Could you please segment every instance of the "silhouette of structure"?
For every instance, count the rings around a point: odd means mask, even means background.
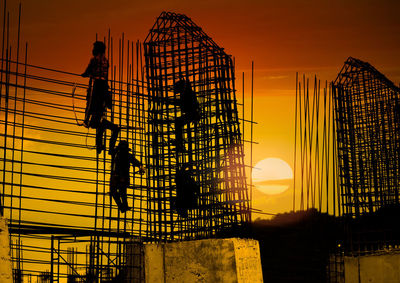
[[[400,215],[399,191],[400,171],[399,147],[400,143],[399,128],[400,106],[399,101],[400,89],[368,63],[349,57],[335,80],[330,84],[326,83],[322,89],[319,81],[314,80],[314,91],[309,91],[309,81],[303,77],[302,83],[297,83],[295,130],[296,141],[295,150],[295,185],[301,185],[295,190],[299,193],[300,199],[294,193],[293,204],[294,209],[300,202],[300,210],[315,208],[324,213],[332,214],[337,217],[338,232],[336,236],[337,247],[329,251],[331,263],[328,267],[331,282],[342,282],[343,274],[344,255],[356,256],[378,252],[398,250],[400,246],[400,231],[396,220]]]
[[[169,240],[211,236],[217,231],[243,224],[250,220],[248,194],[245,176],[244,155],[235,95],[234,68],[231,56],[228,55],[190,19],[184,15],[172,13],[162,13],[154,25],[144,43],[144,51],[146,62],[146,76],[149,89],[149,115],[148,130],[150,142],[147,152],[148,162],[150,167],[149,176],[150,209],[158,212],[153,215],[150,237],[164,238]],[[170,200],[177,197],[176,185],[179,173],[184,167],[194,180],[200,187],[197,203],[190,211],[187,217],[178,217]],[[195,95],[199,102],[200,118],[189,120],[185,123],[177,123],[185,114],[185,95]],[[189,81],[191,86],[190,94],[181,93],[179,98],[174,88],[184,80]],[[196,108],[188,111],[196,112]],[[191,190],[189,185],[185,190]],[[181,202],[175,202],[176,207]],[[169,235],[164,231],[170,231]]]
[[[309,81],[303,78],[302,84],[298,83],[296,99],[296,144],[295,159],[300,166],[295,170],[296,178],[300,178],[301,185],[300,208],[314,208],[341,216],[359,217],[364,214],[374,212],[383,207],[399,204],[400,166],[400,137],[399,133],[400,121],[400,104],[399,99],[400,89],[368,63],[349,57],[335,81],[321,89],[320,82],[315,79],[313,92],[309,92]],[[294,198],[294,208],[296,203]]]
[[[94,147],[96,134],[77,125],[84,119],[87,81],[77,74],[30,64],[27,43],[22,49],[18,31],[17,44],[13,50],[9,44],[10,30],[6,24],[3,42],[0,80],[1,134],[1,213],[8,219],[11,237],[14,281],[29,280],[47,282],[61,281],[80,282],[109,281],[116,278],[138,281],[143,279],[142,264],[143,258],[142,243],[214,237],[227,229],[240,229],[250,218],[248,189],[243,153],[244,137],[240,130],[235,90],[234,66],[231,58],[186,16],[172,13],[161,13],[144,44],[145,67],[142,61],[142,45],[122,38],[114,41],[110,31],[104,39],[110,64],[110,86],[113,96],[113,104],[106,118],[121,128],[119,139],[126,140],[138,159],[146,168],[146,174],[142,175],[135,171],[130,172],[131,185],[127,189],[129,211],[122,215],[109,194],[111,157],[104,151],[98,156]],[[172,88],[180,78],[189,80],[199,103],[201,115],[196,123],[190,121],[182,125],[182,136],[185,150],[176,151],[175,121],[183,115],[181,107],[176,101],[179,97]],[[176,178],[178,172],[185,172],[185,182],[199,188],[194,197],[194,205],[185,208],[186,214],[180,215]],[[5,5],[3,18],[7,19]]]
[[[336,222],[336,235],[326,234],[337,244],[329,248],[330,257],[323,260],[331,262],[326,269],[330,277],[330,282],[343,282],[344,274],[344,255],[354,256],[398,250],[400,246],[400,230],[396,222],[400,214],[399,192],[400,170],[399,146],[400,142],[399,129],[400,106],[399,101],[400,89],[368,63],[350,57],[346,61],[335,81],[321,89],[320,83],[315,79],[313,92],[309,90],[309,81],[303,77],[302,83],[297,83],[295,130],[296,141],[295,160],[295,184],[301,184],[296,189],[300,198],[294,194],[293,208],[300,202],[300,210],[316,208],[321,211],[338,217],[331,220]],[[317,230],[328,223],[322,222],[311,227]],[[327,248],[320,244],[315,249],[319,251]]]
[[[357,217],[366,213],[374,212],[380,208],[399,203],[400,167],[400,127],[400,106],[399,101],[400,89],[368,63],[350,57],[347,61],[333,84],[333,93],[335,104],[337,131],[339,177],[341,192],[343,214]]]

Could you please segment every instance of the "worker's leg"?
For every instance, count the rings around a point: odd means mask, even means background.
[[[112,131],[109,144],[109,154],[112,154],[115,148],[115,144],[119,134],[120,130],[119,126],[105,119],[103,119],[101,125],[106,129],[108,129]]]
[[[100,154],[105,148],[104,144],[103,143],[103,137],[105,129],[103,124],[101,122],[100,124],[96,130],[96,146],[97,154]]]
[[[122,212],[125,212],[131,209],[128,204],[127,199],[127,185],[125,184],[123,185],[121,185],[119,189],[121,199],[122,203],[122,207],[124,209],[120,211]]]
[[[103,105],[103,96],[101,88],[99,88],[97,80],[93,84],[92,88],[91,93],[87,95],[87,105],[89,105],[89,108],[87,109],[88,115],[87,114],[88,123],[89,127],[97,129],[100,125],[103,116],[105,112],[105,109]]]
[[[112,197],[117,205],[119,210],[122,211],[123,207],[123,205],[120,199],[120,195],[118,191],[118,188],[113,186],[111,187],[110,188],[110,193]]]

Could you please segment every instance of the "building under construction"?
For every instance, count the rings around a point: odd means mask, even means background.
[[[339,166],[339,177],[341,192],[343,214],[357,217],[367,213],[371,213],[383,207],[399,203],[400,167],[400,128],[400,89],[368,63],[349,57],[333,85],[333,94],[335,102],[335,110],[337,130],[337,150]]]
[[[8,41],[9,29],[6,25],[1,64],[1,157],[2,161],[1,192],[1,212],[9,222],[14,278],[14,282],[63,282],[91,282],[125,278],[137,282],[143,281],[141,243],[184,240],[215,237],[229,230],[240,230],[250,219],[249,199],[244,160],[244,138],[239,126],[238,105],[236,98],[233,59],[185,15],[163,12],[158,18],[143,45],[121,38],[116,42],[109,32],[104,39],[110,64],[110,86],[113,97],[113,105],[106,118],[122,128],[118,139],[127,140],[136,158],[146,166],[146,174],[130,171],[131,185],[128,189],[128,204],[133,209],[123,214],[119,212],[109,193],[110,168],[111,160],[105,151],[98,156],[94,146],[95,134],[80,125],[85,113],[87,82],[77,74],[30,64],[28,46],[20,43],[18,26],[18,45],[12,49]],[[185,81],[197,98],[198,116],[195,120],[185,118],[176,85],[181,81]],[[195,189],[181,190],[186,187]]]
[[[293,196],[293,208],[299,206],[301,211],[312,208],[318,209],[317,217],[331,217],[330,222],[321,221],[320,226],[326,234],[322,234],[323,242],[317,247],[315,255],[324,250],[323,246],[331,240],[331,247],[325,248],[330,252],[328,271],[331,282],[344,282],[344,256],[354,257],[367,254],[398,252],[400,245],[400,230],[397,224],[400,215],[399,188],[400,183],[399,128],[400,107],[399,102],[400,89],[370,64],[354,58],[348,58],[334,82],[322,84],[315,78],[313,91],[309,91],[309,80],[304,77],[298,83],[296,88],[295,145],[295,181],[298,185]],[[329,232],[330,227],[336,228]]]

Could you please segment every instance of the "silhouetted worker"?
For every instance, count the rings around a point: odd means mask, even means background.
[[[111,154],[115,146],[115,143],[120,129],[117,125],[105,119],[106,108],[112,108],[112,98],[108,88],[108,73],[109,63],[105,55],[105,50],[106,48],[104,43],[99,41],[94,42],[92,52],[93,56],[90,61],[88,66],[85,71],[81,76],[84,77],[90,77],[89,87],[87,95],[87,103],[85,113],[84,126],[96,129],[96,147],[98,155],[105,148],[103,144],[103,137],[105,129],[110,129],[112,132],[109,145],[109,153]]]
[[[173,104],[180,106],[182,114],[181,116],[176,118],[175,125],[176,143],[176,147],[177,151],[184,151],[183,138],[183,133],[182,133],[184,125],[193,122],[198,122],[200,119],[200,109],[199,104],[197,100],[196,95],[192,89],[190,81],[182,79],[175,83],[174,88],[174,94],[180,94],[180,97],[178,101]]]
[[[188,209],[193,209],[198,207],[198,196],[200,193],[200,186],[196,182],[191,176],[190,171],[183,167],[177,171],[175,179],[176,185],[176,197],[172,204],[174,208],[181,217],[188,217]]]
[[[112,155],[111,173],[110,186],[110,191],[111,195],[115,201],[119,209],[123,213],[130,209],[127,202],[127,188],[130,184],[130,177],[129,173],[131,164],[136,167],[139,167],[139,173],[142,174],[145,172],[144,168],[140,161],[135,158],[133,154],[129,152],[130,150],[127,140],[121,140]]]

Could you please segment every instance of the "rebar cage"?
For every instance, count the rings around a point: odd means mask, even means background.
[[[98,156],[95,149],[95,132],[78,126],[84,117],[88,82],[77,74],[29,64],[28,46],[20,47],[19,31],[17,48],[12,49],[9,43],[9,28],[5,27],[5,38],[1,64],[1,147],[0,152],[2,164],[1,188],[1,208],[9,223],[14,278],[14,282],[85,282],[106,281],[119,279],[137,282],[144,280],[142,243],[213,237],[227,229],[237,229],[251,219],[250,215],[243,150],[243,137],[240,131],[234,81],[233,60],[186,16],[162,12],[144,44],[146,65],[142,64],[142,44],[120,38],[115,45],[110,30],[104,39],[110,64],[110,76],[109,85],[113,95],[113,105],[105,117],[122,128],[118,140],[127,140],[134,154],[146,167],[146,174],[140,175],[136,168],[130,171],[131,185],[128,189],[128,204],[132,209],[124,214],[120,213],[109,193],[110,167],[111,159],[105,150]],[[186,150],[178,153],[174,147],[176,119],[181,116],[181,107],[160,98],[179,99],[172,87],[181,75],[190,81],[201,108],[200,121],[185,124],[182,131]],[[190,177],[200,189],[196,197],[197,206],[183,218],[171,204],[176,197],[176,171],[183,166],[191,173]],[[110,133],[106,131],[104,141],[107,145]]]
[[[157,238],[171,240],[214,236],[218,232],[237,226],[249,221],[249,202],[245,174],[244,155],[236,102],[234,68],[232,58],[185,15],[163,12],[154,25],[144,43],[144,51],[146,62],[146,75],[149,93],[149,119],[147,127],[150,141],[147,156],[149,165],[151,169],[149,179],[150,209],[155,212],[151,214],[152,220],[151,235]],[[186,170],[200,186],[197,205],[188,211],[187,218],[177,214],[174,201],[177,197],[177,174],[178,170]],[[173,87],[183,80],[189,81],[193,92],[199,101],[200,116],[199,120],[185,123],[182,127],[182,148],[178,149],[177,123],[185,114],[178,102],[180,98]]]
[[[399,101],[400,89],[368,63],[349,57],[333,85],[333,94],[335,102],[339,170],[339,178],[341,189],[342,214],[356,217],[389,205],[399,204],[398,190],[400,182],[399,146],[400,106]]]

